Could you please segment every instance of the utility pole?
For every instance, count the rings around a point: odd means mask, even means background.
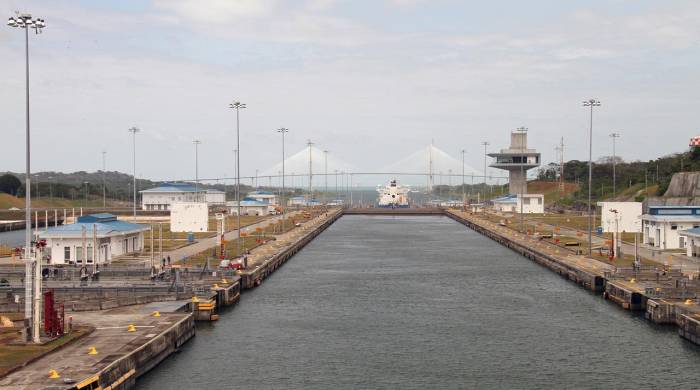
[[[14,17],[10,17],[7,23],[9,27],[23,28],[25,33],[25,107],[26,132],[25,145],[26,156],[25,163],[26,167],[25,186],[25,318],[31,326],[32,339],[34,343],[40,343],[40,307],[41,259],[38,255],[32,260],[31,221],[31,200],[30,139],[30,104],[29,81],[29,30],[34,28],[35,34],[39,34],[46,25],[44,19],[38,18],[34,20],[30,14],[18,14]],[[32,275],[34,269],[34,297],[32,293]]]
[[[483,173],[484,183],[484,191],[486,194],[486,188],[487,184],[486,180],[487,176],[487,147],[491,144],[487,141],[484,141],[480,144],[484,146],[484,169]]]
[[[131,127],[128,131],[132,133],[133,145],[133,203],[133,219],[136,220],[136,161],[136,133],[140,132],[140,129],[136,127]]]
[[[588,195],[588,252],[589,256],[592,256],[592,232],[593,224],[592,217],[593,219],[592,208],[592,145],[593,123],[593,111],[594,107],[598,107],[601,105],[600,101],[593,99],[588,99],[590,100],[582,102],[584,107],[590,107],[590,119],[589,142],[589,150]]]
[[[229,104],[229,108],[236,110],[236,180],[236,191],[237,213],[237,255],[241,256],[240,233],[241,226],[240,221],[240,216],[241,212],[240,205],[240,129],[239,114],[240,110],[246,108],[246,104],[237,101]]]
[[[103,202],[103,208],[106,208],[106,181],[105,177],[106,163],[106,156],[107,152],[106,151],[102,151],[102,182]]]
[[[324,193],[324,204],[327,204],[328,184],[328,163],[327,165],[328,150],[324,150],[324,183],[325,181],[324,188],[325,186]]]
[[[613,151],[613,159],[612,163],[613,173],[613,197],[617,196],[616,195],[616,139],[620,137],[620,133],[614,133],[614,132],[609,135],[612,139]]]
[[[198,184],[199,184],[198,179],[198,147],[201,143],[201,141],[197,139],[196,139],[192,141],[195,147],[195,201],[198,202],[200,198]]]
[[[524,165],[526,162],[527,157],[524,155],[525,151],[525,140],[521,139],[520,145],[521,153],[521,159],[520,163],[521,173],[521,178],[523,181],[520,186],[520,197],[519,201],[520,205],[520,221],[521,233],[525,234],[527,231],[524,224],[524,211],[523,207],[524,203],[524,194],[527,184],[527,179],[524,172]],[[516,130],[526,135],[528,128],[526,127],[520,127]]]
[[[282,219],[283,223],[282,228],[282,232],[284,232],[285,214],[285,209],[287,208],[282,205],[282,196],[285,191],[285,134],[290,131],[286,128],[279,128],[276,132],[281,133],[282,137],[282,190],[280,196],[279,202],[281,206],[282,212]]]
[[[463,210],[464,210],[466,206],[465,193],[465,150],[463,149],[461,150],[462,158],[462,204]]]
[[[310,139],[307,141],[307,145],[309,149],[309,180],[308,197],[307,206],[310,206],[313,198],[312,178],[313,174],[312,163],[312,148],[313,144]]]

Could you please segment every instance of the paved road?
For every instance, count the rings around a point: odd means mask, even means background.
[[[638,255],[642,258],[660,265],[668,265],[669,256],[673,256],[671,262],[673,266],[681,266],[685,270],[696,270],[700,271],[700,262],[687,256],[660,251],[652,248],[646,245],[638,244]],[[579,230],[557,225],[560,229],[560,233],[567,236],[576,237],[576,232],[582,232],[586,235],[582,238],[587,242],[587,232]],[[592,242],[594,247],[604,245],[610,238],[592,234]],[[634,244],[622,241],[621,248],[622,252],[626,254],[634,254]],[[553,229],[556,226],[537,220],[526,220],[526,224],[534,226],[539,223]]]

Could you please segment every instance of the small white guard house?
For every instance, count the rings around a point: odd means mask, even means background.
[[[700,228],[692,228],[680,232],[679,234],[684,237],[686,237],[686,252],[687,256],[696,258],[700,256]]]
[[[214,189],[202,190],[204,189],[196,189],[191,183],[165,183],[157,187],[140,191],[142,199],[142,210],[149,210],[163,211],[170,210],[170,206],[174,203],[187,202],[206,202],[208,206],[224,205],[226,196],[225,192]]]
[[[522,209],[523,214],[544,214],[544,195],[540,194],[523,194],[522,197],[519,195],[509,195],[499,198],[493,199],[493,209],[498,212],[521,213],[521,199],[523,200]]]
[[[80,216],[76,223],[49,228],[45,231],[39,233],[39,238],[46,239],[46,247],[49,252],[51,264],[93,264],[93,244],[97,249],[97,264],[111,262],[112,257],[142,251],[144,239],[144,232],[150,228],[145,225],[117,220],[116,216],[106,213]],[[85,250],[87,257],[83,254]]]
[[[649,206],[648,214],[642,215],[643,243],[647,244],[656,248],[665,249],[673,249],[686,248],[686,237],[679,234],[682,231],[700,227],[700,206]]]
[[[268,204],[246,197],[241,201],[240,206],[241,215],[256,216],[264,216],[269,214],[269,208]],[[237,215],[238,209],[238,203],[235,201],[231,201],[226,203],[230,215]]]
[[[277,195],[269,191],[256,191],[248,193],[247,198],[249,198],[270,205],[278,205],[279,203]]]

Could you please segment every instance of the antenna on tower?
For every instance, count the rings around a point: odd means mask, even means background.
[[[563,195],[565,187],[564,184],[564,146],[563,137],[561,137],[560,143],[555,149],[557,153],[559,165],[559,175],[558,194],[561,199],[562,194]]]

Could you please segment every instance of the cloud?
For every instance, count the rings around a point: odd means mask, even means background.
[[[277,7],[277,2],[273,0],[208,0],[205,2],[198,0],[155,0],[153,4],[156,9],[167,12],[179,18],[182,23],[198,23],[223,25],[246,19],[263,17],[270,14]]]

